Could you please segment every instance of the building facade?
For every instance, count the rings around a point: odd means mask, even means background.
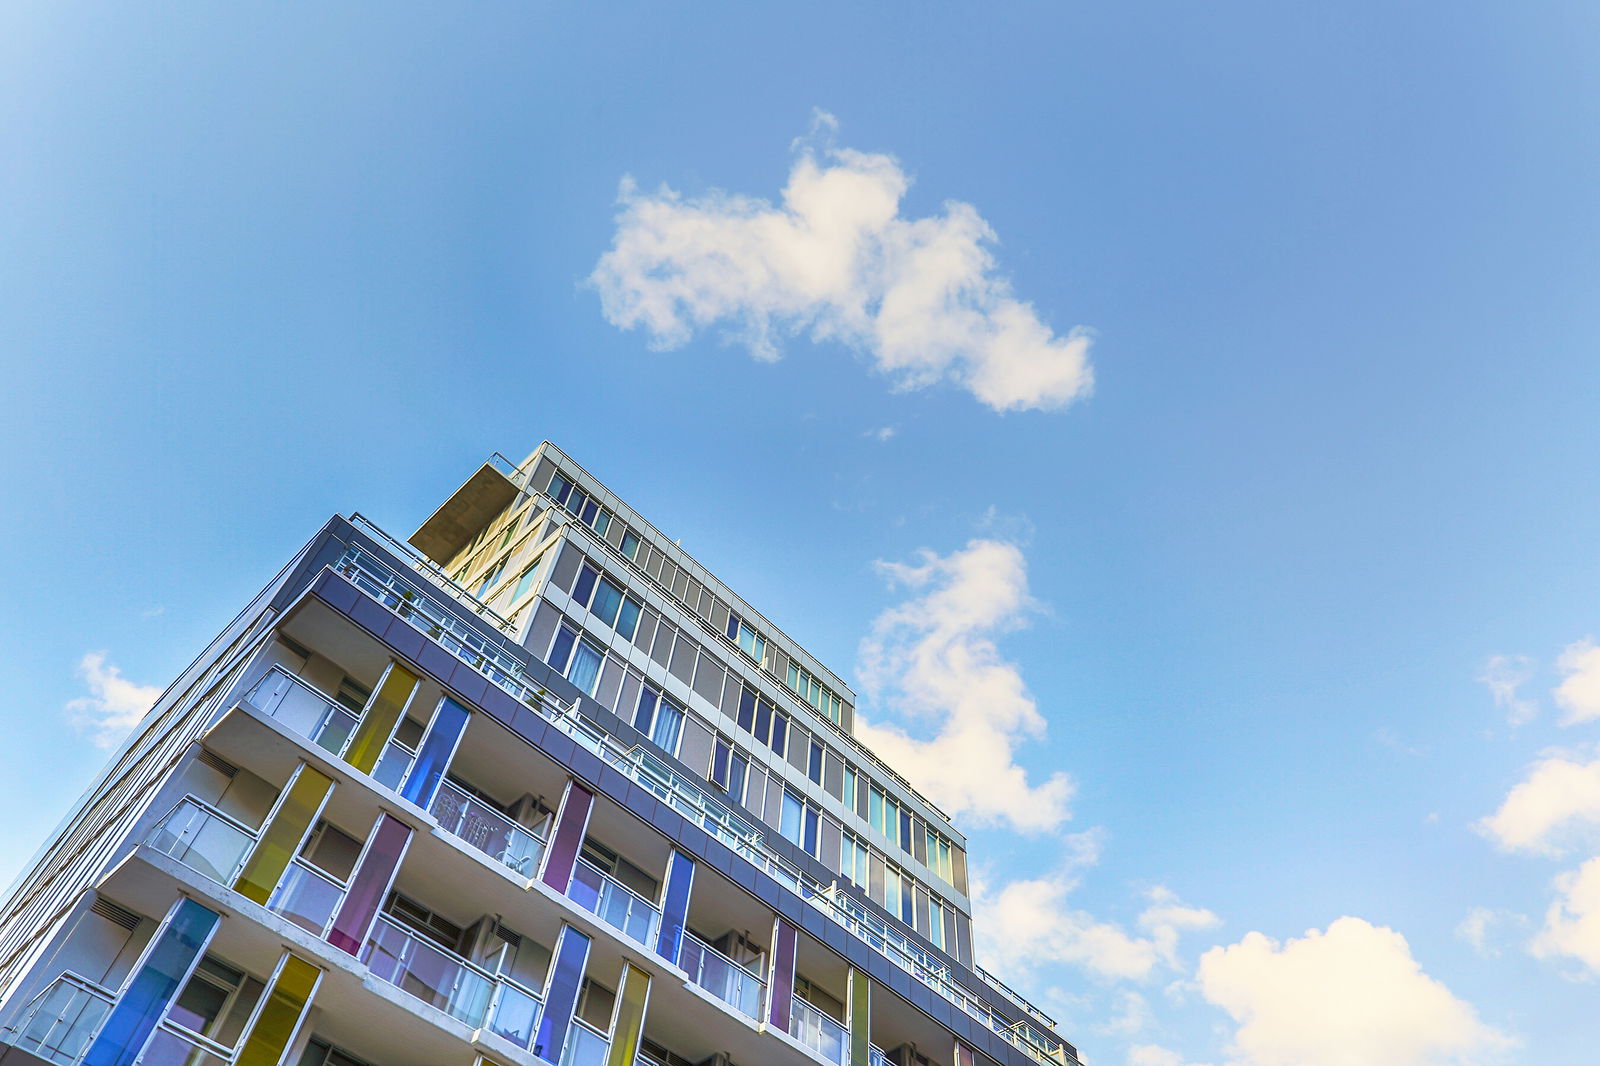
[[[973,963],[965,841],[946,816],[852,736],[854,697],[843,681],[548,442],[518,466],[495,455],[402,544],[358,516],[331,519],[169,688],[13,888],[0,914],[0,1060],[19,1066],[552,1066],[1077,1066],[1077,1054],[1042,1013]]]

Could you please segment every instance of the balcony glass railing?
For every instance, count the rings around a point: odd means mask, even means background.
[[[869,1044],[868,1066],[890,1066],[889,1061],[884,1051],[874,1045]]]
[[[392,738],[386,745],[371,773],[372,777],[381,784],[393,791],[398,792],[415,759],[415,752]]]
[[[678,963],[694,984],[711,993],[752,1020],[759,1020],[762,1013],[765,985],[761,978],[686,930]]]
[[[109,1012],[114,998],[113,992],[73,973],[64,973],[32,1001],[15,1024],[6,1030],[7,1041],[58,1066],[70,1066],[81,1058]]]
[[[645,899],[581,857],[577,862],[567,894],[575,902],[640,944],[650,946],[660,913]]]
[[[838,1066],[843,1066],[845,1053],[849,1043],[849,1033],[846,1028],[804,1000],[796,996],[793,1001],[794,1007],[791,1015],[790,1032],[798,1040],[825,1060]]]
[[[525,1049],[530,1049],[542,1003],[541,996],[502,975],[497,979],[487,1029]]]
[[[155,826],[147,841],[148,845],[219,883],[230,884],[241,868],[246,855],[256,839],[256,831],[189,795],[182,800]]]
[[[605,1066],[609,1051],[609,1038],[580,1019],[574,1018],[560,1060],[561,1066]]]
[[[133,1066],[227,1066],[233,1062],[233,1050],[183,1028],[169,1021],[162,1021],[136,1060]]]
[[[523,877],[534,877],[545,846],[543,839],[498,811],[447,781],[443,783],[430,809],[444,830]]]
[[[494,981],[487,973],[460,957],[398,924],[385,915],[380,915],[362,957],[372,974],[420,1000],[464,1022],[474,1029],[481,1028],[490,1002]]]
[[[319,937],[325,934],[334,914],[346,891],[346,886],[316,868],[304,859],[296,857],[266,903],[268,908]]]
[[[997,1015],[987,1003],[957,983],[947,965],[855,903],[803,874],[766,846],[763,833],[716,799],[709,791],[679,773],[642,747],[625,747],[572,708],[559,703],[530,680],[514,654],[452,616],[437,596],[424,592],[418,581],[404,577],[369,551],[350,546],[336,568],[358,588],[477,669],[576,741],[799,895],[839,925],[851,931],[891,961],[1018,1048],[1044,1064],[1061,1062],[1062,1048],[1029,1025]],[[455,649],[465,647],[492,649],[493,656],[475,658]],[[1034,1007],[1029,1013],[1043,1017]]]
[[[276,665],[246,695],[245,700],[262,713],[279,721],[292,730],[311,739],[317,745],[334,754],[341,752],[359,721],[359,716],[329,698],[307,683]]]

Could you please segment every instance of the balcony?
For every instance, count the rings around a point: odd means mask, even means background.
[[[185,1029],[170,1020],[164,1020],[158,1026],[143,1050],[135,1061],[134,1066],[229,1066],[234,1060],[234,1050]]]
[[[246,856],[257,838],[257,832],[192,796],[186,796],[156,825],[147,841],[149,846],[218,883],[231,884],[240,871]]]
[[[483,1028],[493,996],[495,980],[486,971],[404,927],[386,915],[379,915],[372,934],[360,957],[373,975],[476,1029]]]
[[[560,1059],[561,1066],[606,1066],[610,1046],[608,1037],[597,1029],[578,1018],[573,1018]]]
[[[342,756],[360,720],[360,716],[332,699],[313,686],[278,666],[273,666],[244,697],[245,702],[266,716],[274,719],[334,756]],[[386,745],[370,776],[391,790],[398,790],[415,759],[415,751],[393,738]]]
[[[678,964],[688,974],[692,983],[712,994],[752,1021],[760,1021],[765,995],[765,984],[762,979],[686,929]]]
[[[653,948],[653,938],[660,916],[659,911],[642,897],[583,858],[578,858],[567,894],[570,899],[641,945]]]
[[[531,878],[536,874],[546,843],[542,837],[513,821],[509,817],[446,780],[442,784],[430,810],[442,829],[522,877]]]
[[[346,885],[318,869],[302,857],[296,856],[269,898],[266,907],[320,938],[324,937],[346,890]]]
[[[804,1000],[796,996],[793,1000],[790,1028],[791,1035],[826,1061],[837,1066],[842,1066],[849,1043],[849,1030]]]
[[[65,973],[35,998],[14,1025],[6,1030],[5,1037],[9,1042],[58,1066],[70,1066],[82,1057],[110,1010],[115,995],[104,987],[72,973]]]

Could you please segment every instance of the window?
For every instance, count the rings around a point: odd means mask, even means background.
[[[631,561],[636,561],[640,545],[640,539],[629,530],[623,534],[621,545],[621,553]]]
[[[599,575],[593,566],[585,562],[580,568],[577,578],[573,585],[572,596],[575,601],[582,605],[587,606],[591,599]]]
[[[954,885],[953,855],[951,842],[930,828],[927,832],[927,844],[928,866],[935,874],[948,883]]]
[[[845,763],[843,769],[843,793],[842,800],[845,807],[853,811],[857,806],[857,798],[858,780],[856,768],[849,763]]]
[[[622,602],[614,629],[621,636],[625,639],[632,640],[636,632],[641,610],[641,605],[631,598],[625,598]]]
[[[789,722],[788,716],[774,710],[769,746],[780,758],[786,754],[787,729]]]
[[[824,747],[814,739],[810,746],[807,775],[811,781],[819,784],[823,781],[824,759]]]
[[[808,854],[814,856],[818,855],[819,841],[820,813],[815,805],[808,803],[805,810],[804,834],[802,845]]]
[[[870,872],[868,847],[854,834],[847,833],[843,836],[841,852],[841,875],[857,886],[865,889],[869,884]]]
[[[485,598],[492,590],[497,583],[505,566],[506,560],[501,558],[484,576],[475,594],[480,599]]]
[[[892,843],[901,844],[900,832],[902,823],[902,813],[896,800],[874,784],[869,784],[869,792],[868,819],[870,824],[887,838]]]
[[[749,733],[780,756],[785,754],[788,734],[789,718],[749,688],[744,688],[741,693],[736,720],[740,728]]]
[[[510,597],[510,602],[516,602],[526,595],[533,585],[542,559],[542,555],[535,558],[521,574]]]
[[[898,836],[893,838],[899,843],[902,849],[908,853],[912,853],[913,847],[912,819],[909,811],[902,808],[899,814],[899,831]]]
[[[803,838],[804,804],[795,794],[786,790],[783,794],[779,827],[781,835],[797,845],[802,845]]]
[[[886,864],[885,871],[883,905],[890,914],[898,917],[904,923],[914,928],[915,909],[912,879],[893,866]]]
[[[518,529],[522,519],[529,512],[525,512],[516,516],[508,523],[503,536],[496,550],[503,549],[510,543]]]
[[[748,759],[726,738],[719,736],[715,741],[710,779],[725,791],[736,802],[743,802],[748,770]]]
[[[946,946],[944,931],[943,906],[938,900],[931,900],[929,921],[928,938],[934,947],[945,950]]]
[[[601,509],[591,524],[597,534],[604,536],[608,530],[610,522],[610,514]]]
[[[566,504],[573,489],[572,483],[559,471],[552,475],[548,488],[548,494],[554,498],[562,505]]]
[[[843,713],[843,704],[841,699],[807,671],[791,660],[787,672],[787,681],[788,687],[836,725],[842,725]]]
[[[575,629],[564,623],[558,627],[547,661],[554,669],[565,674],[570,681],[586,694],[592,696],[604,654],[586,639],[580,639]]]
[[[626,596],[618,584],[586,562],[581,567],[573,588],[573,598],[579,603],[588,607],[595,616],[630,641],[635,633],[642,608],[638,601]]]
[[[758,663],[765,662],[766,643],[765,638],[748,625],[736,614],[730,614],[726,634],[729,639],[736,642],[744,652]]]
[[[590,607],[592,613],[608,626],[614,626],[623,598],[623,592],[608,579],[601,577],[597,583]]]
[[[676,755],[683,717],[683,712],[649,685],[641,686],[640,698],[634,717],[634,726],[668,754]]]

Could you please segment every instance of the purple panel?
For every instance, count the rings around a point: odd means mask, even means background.
[[[383,814],[352,878],[327,939],[333,945],[353,955],[357,954],[369,930],[383,898],[392,882],[399,863],[409,843],[412,830],[390,815]]]
[[[787,1033],[790,1029],[796,973],[797,929],[781,918],[774,923],[772,971],[769,1000],[770,1004],[769,1023]]]
[[[593,801],[593,794],[575,781],[569,781],[547,852],[545,864],[541,879],[549,886],[562,894],[567,891],[586,830]]]

